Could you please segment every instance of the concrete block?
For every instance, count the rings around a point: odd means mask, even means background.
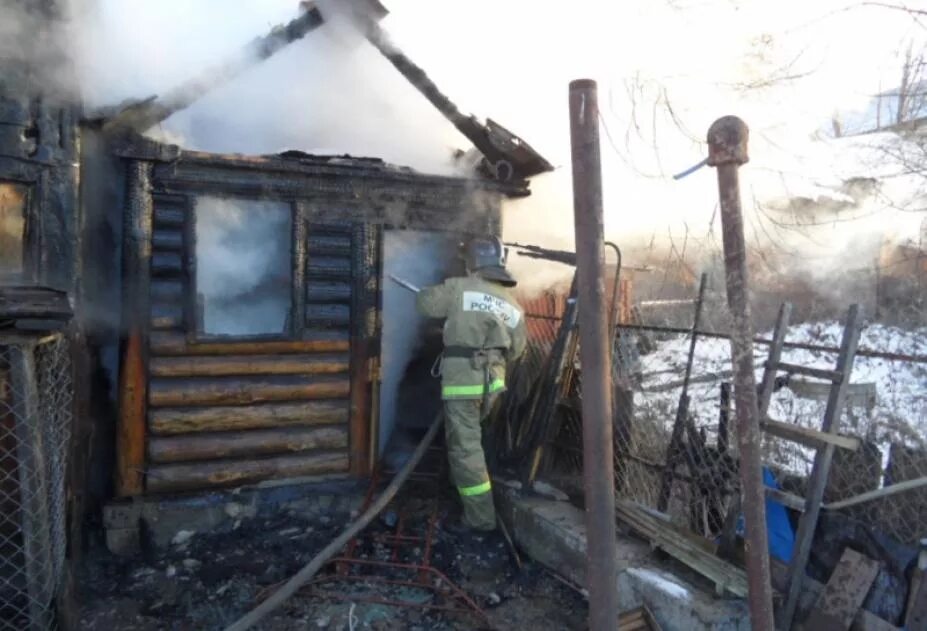
[[[633,537],[619,537],[617,549],[619,574],[617,580],[619,607],[623,611],[646,605],[663,628],[699,631],[747,631],[750,626],[746,603],[741,599],[724,599],[715,597],[712,586],[700,583],[688,576],[686,570],[658,560],[647,543]],[[498,485],[496,493],[497,506],[518,545],[537,561],[579,585],[585,585],[586,548],[585,514],[570,503],[537,497],[525,497],[503,485]]]
[[[113,554],[120,556],[132,556],[141,551],[140,531],[137,526],[133,528],[107,528],[105,532],[107,549]]]
[[[285,510],[308,519],[323,517],[330,520],[346,518],[352,507],[359,504],[363,497],[362,487],[355,479],[312,483],[269,485],[180,496],[139,497],[130,502],[114,502],[104,507],[104,522],[109,542],[111,529],[113,542],[117,548],[126,549],[136,546],[142,536],[156,547],[167,547],[178,532],[185,530],[201,533],[232,530],[237,522],[256,517],[266,518]],[[123,531],[135,529],[135,536]],[[143,535],[138,532],[141,524]]]
[[[104,506],[103,511],[103,521],[105,529],[118,529],[137,528],[141,515],[142,503],[131,501],[120,501]]]

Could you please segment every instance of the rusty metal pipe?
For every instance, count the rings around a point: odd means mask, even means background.
[[[618,617],[612,412],[610,381],[611,371],[609,335],[605,305],[603,208],[596,82],[589,80],[575,80],[569,87],[575,230],[579,311],[580,354],[582,373],[583,454],[587,533],[587,558],[586,585],[589,592],[589,628],[593,631],[610,631],[616,628]]]
[[[746,530],[746,563],[748,578],[748,600],[752,629],[756,631],[774,631],[768,539],[761,457],[761,438],[758,420],[758,402],[753,361],[753,332],[747,295],[748,285],[744,231],[738,173],[739,167],[748,161],[748,127],[738,117],[726,116],[716,121],[708,131],[709,156],[708,164],[717,168],[723,235],[723,243],[728,303],[731,315],[731,349],[734,374],[734,393],[740,463],[741,489]]]

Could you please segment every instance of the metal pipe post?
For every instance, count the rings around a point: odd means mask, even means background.
[[[770,631],[774,629],[769,555],[761,456],[761,439],[758,418],[758,402],[753,361],[753,333],[747,294],[746,250],[738,175],[738,168],[748,161],[748,127],[738,117],[728,116],[716,121],[708,131],[709,158],[708,164],[717,168],[723,235],[723,243],[728,304],[731,315],[731,348],[734,373],[734,393],[740,462],[741,490],[746,530],[746,562],[749,588],[748,599],[752,629],[756,631]]]
[[[589,628],[593,631],[615,630],[618,618],[612,408],[610,384],[611,369],[609,336],[605,306],[603,208],[599,132],[599,117],[596,82],[590,80],[575,80],[569,86],[575,229],[579,310],[580,355],[582,374],[583,453],[587,532],[587,561],[586,584],[589,594]]]

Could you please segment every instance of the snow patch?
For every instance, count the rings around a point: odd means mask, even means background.
[[[856,356],[850,383],[873,383],[877,392],[874,407],[868,409],[847,405],[841,416],[839,432],[863,438],[876,444],[883,453],[883,461],[892,442],[925,448],[927,443],[927,365],[896,360]],[[676,335],[659,342],[657,350],[642,358],[644,392],[637,393],[635,402],[642,418],[650,418],[662,423],[668,433],[671,429],[681,386],[657,392],[651,390],[679,381],[684,369],[689,345],[688,335]],[[859,348],[910,355],[927,355],[927,328],[912,330],[872,323],[863,329]],[[771,418],[816,429],[820,428],[826,402],[799,397],[790,389],[784,388],[773,395],[769,410]],[[725,376],[708,383],[690,384],[690,413],[710,435],[716,431],[719,413],[719,383],[730,378]],[[731,366],[730,342],[724,339],[700,338],[697,343],[692,374],[694,378],[710,374],[730,374]],[[843,325],[835,320],[794,325],[788,331],[785,341],[839,347],[843,332]],[[785,348],[781,360],[788,363],[832,369],[836,361],[836,353]],[[814,451],[790,444],[786,461],[774,463],[798,474],[808,474]],[[754,355],[757,383],[761,379],[768,346],[754,346]],[[771,338],[770,331],[761,337]]]
[[[626,570],[630,575],[634,576],[676,599],[687,600],[691,598],[691,594],[688,589],[652,570],[644,568],[630,568]]]

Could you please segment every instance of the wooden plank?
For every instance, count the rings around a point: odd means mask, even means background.
[[[767,360],[758,393],[758,408],[761,418],[765,417],[773,394],[777,372],[776,366],[780,362],[781,354],[792,311],[792,305],[787,302],[781,304],[779,309]]]
[[[859,609],[854,619],[852,631],[900,631],[897,627],[880,618],[874,614],[864,609]],[[804,587],[799,602],[798,611],[806,615],[811,611],[824,589],[823,585],[810,577],[806,577],[803,583]],[[771,556],[770,560],[773,588],[780,592],[785,592],[788,587],[788,565]],[[826,631],[820,629],[810,631]]]
[[[836,502],[826,504],[822,507],[829,510],[837,510],[887,497],[892,495],[917,489],[922,487],[927,486],[927,477],[922,477],[915,479],[897,483],[887,486]]]
[[[248,406],[221,406],[198,408],[160,408],[151,410],[149,414],[149,430],[156,435],[173,435],[202,432],[249,430],[294,426],[310,426],[328,424],[348,423],[349,408],[347,400],[321,400],[295,403],[279,403]]]
[[[810,447],[819,449],[829,445],[853,451],[860,449],[861,441],[857,437],[841,435],[830,432],[824,432],[768,418],[760,423],[761,428],[768,434],[805,445]]]
[[[292,300],[290,316],[290,332],[292,336],[299,337],[306,325],[305,316],[307,297],[306,278],[308,255],[306,244],[308,229],[308,218],[310,210],[305,200],[300,200],[295,203],[292,214],[291,269],[291,288]]]
[[[145,465],[144,447],[145,443],[145,425],[147,386],[147,380],[143,357],[141,335],[137,329],[130,333],[123,359],[120,383],[120,396],[119,419],[116,430],[116,493],[118,497],[127,497],[141,494],[143,487],[143,473]]]
[[[370,413],[371,375],[369,371],[368,354],[369,333],[366,329],[366,310],[368,305],[367,284],[369,275],[373,273],[367,255],[368,244],[366,231],[363,225],[359,223],[352,226],[351,242],[352,250],[351,268],[352,278],[352,298],[349,321],[351,325],[351,399],[349,461],[350,473],[357,477],[363,477],[371,473],[370,464],[370,454],[371,418]],[[374,259],[373,266],[378,263]]]
[[[834,444],[827,444],[816,453],[808,486],[806,510],[801,516],[795,542],[792,561],[789,568],[788,589],[785,602],[780,613],[780,624],[785,628],[789,628],[792,624],[805,577],[808,561],[835,448]],[[848,312],[844,333],[835,369],[844,375],[843,380],[834,386],[828,399],[822,424],[822,431],[835,434],[839,429],[839,422],[845,402],[846,386],[851,376],[861,330],[861,317],[859,305],[852,305]]]
[[[350,395],[350,381],[347,376],[325,375],[277,375],[245,378],[238,377],[218,378],[161,378],[151,379],[149,387],[149,404],[154,407],[226,405],[246,405],[265,402],[344,398]]]
[[[618,631],[662,631],[662,629],[646,606],[642,606],[635,609],[619,614],[618,623]]]
[[[182,304],[184,299],[184,285],[183,281],[174,279],[156,279],[151,282],[150,289],[152,301],[163,303]]]
[[[765,486],[765,490],[767,498],[777,502],[791,509],[801,512],[805,511],[806,502],[805,498],[777,489]]]
[[[338,257],[314,256],[310,255],[307,264],[307,276],[315,278],[321,277],[327,279],[342,278],[347,279],[351,277],[352,270],[351,259],[347,257]]]
[[[922,578],[910,600],[905,619],[905,629],[927,629],[927,582]]]
[[[911,573],[903,625],[908,629],[927,629],[927,548],[922,540],[916,564]]]
[[[322,449],[342,449],[348,446],[348,432],[346,426],[325,426],[312,428],[290,428],[237,432],[206,433],[171,437],[151,437],[148,442],[148,454],[150,461],[157,464],[176,462],[213,460],[229,458],[256,457],[308,451]]]
[[[230,460],[213,462],[153,465],[149,468],[147,490],[157,493],[198,490],[256,483],[264,480],[345,473],[348,467],[348,455],[344,451],[291,455],[249,460]]]
[[[203,376],[207,377],[261,375],[306,374],[334,374],[347,372],[349,367],[349,357],[345,354],[295,354],[291,355],[249,355],[231,356],[157,357],[152,359],[150,363],[152,377],[190,377]]]
[[[616,515],[640,535],[667,553],[713,582],[719,592],[728,592],[743,599],[747,594],[747,576],[743,570],[717,557],[704,540],[696,540],[689,534],[682,531],[670,523],[659,519],[643,511],[640,507],[626,501],[616,500]]]
[[[152,274],[163,277],[166,276],[179,276],[183,271],[183,265],[181,253],[177,252],[154,251],[151,256],[151,268]]]
[[[777,367],[781,370],[790,374],[798,374],[832,382],[838,382],[842,380],[843,374],[839,371],[814,367],[788,363],[783,362],[779,362]]]
[[[174,227],[180,227],[184,225],[186,213],[184,208],[176,207],[168,207],[160,205],[156,205],[154,211],[154,222],[157,226]]]
[[[851,549],[846,548],[817,603],[805,623],[804,628],[816,631],[821,630],[848,631],[874,581],[879,571],[879,563]]]
[[[905,629],[927,629],[927,571],[919,567],[914,570],[911,582],[905,616]]]
[[[330,255],[342,257],[346,257],[351,255],[352,242],[350,234],[323,234],[313,231],[308,238],[308,249],[311,254],[316,256],[321,255]]]
[[[344,304],[324,304],[310,303],[306,305],[305,316],[307,326],[312,327],[346,327],[351,321],[351,309],[350,305]]]
[[[182,250],[184,245],[183,231],[180,229],[174,230],[158,229],[153,232],[152,239],[152,245],[155,250]]]
[[[146,352],[150,314],[151,254],[151,240],[153,217],[151,192],[152,164],[140,161],[131,161],[126,168],[126,206],[123,216],[122,287],[123,301],[122,325],[127,333],[122,349],[123,354],[120,377],[119,414],[116,430],[116,460],[115,485],[117,497],[126,497],[140,494],[143,490],[146,401],[147,395]]]
[[[327,339],[280,341],[216,341],[189,343],[183,334],[160,332],[152,332],[150,346],[152,354],[165,356],[188,355],[202,356],[207,355],[237,355],[256,354],[260,355],[271,354],[290,354],[324,352],[345,352],[349,350],[349,339]]]
[[[317,303],[340,302],[346,302],[350,300],[352,290],[350,284],[343,282],[314,280],[306,283],[306,295],[307,301]]]
[[[184,324],[184,316],[182,304],[153,303],[151,307],[151,328],[161,330],[182,329]]]

